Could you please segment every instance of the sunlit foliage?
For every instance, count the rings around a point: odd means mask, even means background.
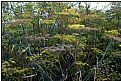
[[[108,4],[112,6],[110,9],[105,11],[101,10],[91,9],[90,4],[88,4],[92,2],[2,2],[2,31],[2,50],[1,48],[2,53],[1,56],[2,60],[1,66],[2,64],[2,81],[19,81],[21,78],[21,81],[29,81],[27,80],[36,81],[120,81],[121,79],[121,27],[121,17],[120,19],[121,12],[120,7],[121,9],[121,2],[112,2]],[[81,4],[83,3],[86,5],[84,6]]]

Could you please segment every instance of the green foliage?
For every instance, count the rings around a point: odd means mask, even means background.
[[[120,7],[121,3],[119,2],[111,2],[111,7],[108,11],[96,10],[92,10],[87,2],[83,3],[87,6],[83,6],[80,2],[2,2],[2,81],[9,77],[13,78],[11,81],[15,78],[19,79],[26,75],[26,77],[30,77],[32,75],[36,75],[35,79],[38,81],[89,81],[104,80],[113,81],[117,81],[121,80],[121,72],[120,74],[121,68],[121,46],[120,41],[121,43],[120,15],[121,15],[120,11]]]

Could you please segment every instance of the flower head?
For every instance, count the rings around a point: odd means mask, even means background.
[[[67,27],[77,29],[81,27],[82,28],[86,27],[84,26],[86,25],[74,24],[72,25],[70,25]]]

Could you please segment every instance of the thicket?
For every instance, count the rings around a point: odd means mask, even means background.
[[[2,2],[2,58],[2,72],[1,77],[2,75],[2,81],[60,81],[121,81],[121,2],[110,2],[111,8],[105,11],[101,10],[97,10],[95,9],[91,10],[90,7],[89,2],[6,2]],[[81,5],[81,3],[85,3],[86,6]]]

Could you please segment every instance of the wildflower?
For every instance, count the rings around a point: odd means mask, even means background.
[[[73,8],[68,8],[70,9],[65,9],[61,12],[59,13],[62,15],[71,15],[78,16],[79,14],[74,11],[77,11]]]
[[[85,27],[85,25],[75,24],[67,26],[72,29],[76,29],[88,31],[93,30],[99,30],[95,28]]]
[[[75,64],[80,65],[89,65],[86,63],[84,63],[80,61],[76,61]]]
[[[67,27],[77,29],[81,27],[84,28],[85,26],[86,25],[75,24],[71,25],[70,25]]]
[[[116,30],[108,30],[110,31],[105,31],[105,33],[112,35],[113,35],[117,36],[121,34]]]
[[[54,24],[56,22],[53,20],[44,20],[40,23],[45,24]]]
[[[69,13],[67,12],[60,12],[61,15],[69,15]]]
[[[121,47],[121,44],[118,46]]]
[[[11,64],[7,61],[5,61],[1,64],[9,66],[7,65],[11,66],[8,64]]]

